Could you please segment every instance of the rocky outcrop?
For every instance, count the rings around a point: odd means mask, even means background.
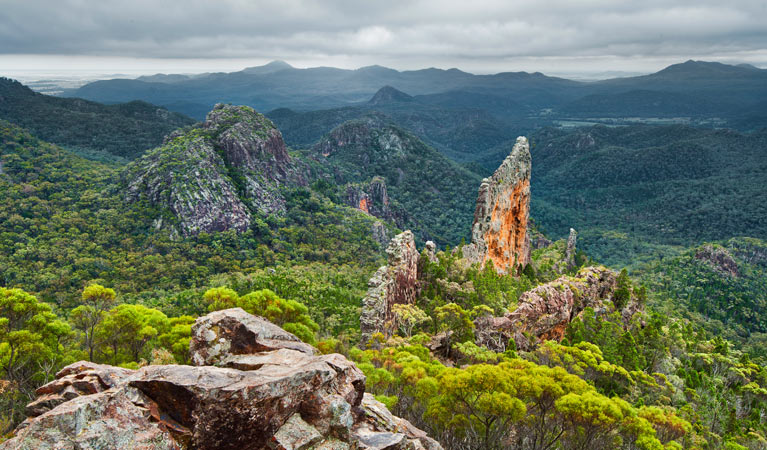
[[[568,269],[573,269],[576,264],[575,260],[576,250],[577,234],[576,229],[570,228],[570,230],[566,246],[565,253],[565,260]]]
[[[339,125],[324,136],[313,146],[309,156],[317,162],[317,170],[322,172],[322,178],[336,185],[344,187],[341,197],[352,207],[366,209],[374,216],[393,221],[396,227],[403,230],[411,229],[421,241],[433,240],[440,245],[460,241],[464,234],[455,227],[455,223],[471,222],[475,197],[471,197],[471,191],[476,188],[481,180],[479,176],[455,163],[411,133],[391,124],[390,119],[380,114],[367,114],[362,117]],[[384,181],[391,215],[387,214],[382,190],[384,184],[375,182],[376,177]],[[445,211],[449,210],[452,220],[448,221],[434,208]],[[348,184],[354,185],[351,195],[347,195],[346,188]]]
[[[294,335],[285,331],[267,320],[250,314],[239,307],[225,310],[213,312],[196,320],[192,330],[190,344],[190,355],[192,363],[199,366],[206,365],[220,365],[241,355],[247,355],[284,349],[294,350],[311,355],[316,353],[315,349],[311,346],[302,342]]]
[[[385,180],[382,177],[376,176],[366,183],[351,183],[346,186],[346,194],[345,203],[350,206],[382,220],[393,222],[401,222],[401,217],[394,212],[390,205],[390,201]],[[376,221],[373,225],[371,232],[374,239],[384,247],[388,244],[390,237],[383,223]]]
[[[531,158],[528,141],[525,137],[519,137],[511,152],[491,177],[483,180],[480,187],[473,222],[471,243],[463,248],[463,254],[471,261],[482,264],[491,263],[499,273],[515,274],[520,268],[529,263],[530,253],[530,242],[528,230],[530,195]]]
[[[736,278],[740,276],[737,262],[733,258],[729,251],[724,247],[708,244],[699,248],[695,254],[695,258],[708,264],[715,270],[721,274]]]
[[[525,293],[520,297],[518,308],[502,317],[482,317],[475,321],[477,344],[498,351],[504,351],[510,339],[514,340],[518,349],[528,351],[536,347],[541,341],[548,340],[561,341],[568,324],[588,307],[601,311],[607,311],[605,301],[611,300],[616,288],[617,272],[601,267],[588,267],[580,270],[575,277],[563,276],[552,282],[541,285]],[[629,312],[623,318],[628,321],[639,306],[632,299],[624,309]]]
[[[391,331],[388,324],[392,318],[391,306],[395,304],[414,304],[418,293],[418,266],[419,254],[416,248],[413,234],[409,231],[405,231],[392,239],[386,251],[388,256],[388,264],[378,269],[370,280],[367,293],[363,300],[363,306],[360,320],[362,341],[363,345],[367,343],[373,334],[380,332],[388,336]]]
[[[385,181],[382,177],[377,176],[367,183],[351,184],[347,185],[346,200],[347,204],[374,216],[383,219],[390,219],[394,217],[390,208],[390,202]]]
[[[178,230],[184,235],[231,230],[242,232],[249,228],[254,213],[277,214],[284,212],[285,203],[278,186],[287,183],[306,184],[292,163],[281,134],[267,118],[249,107],[218,104],[208,115],[205,122],[194,128],[175,132],[166,138],[165,143],[129,165],[124,174],[127,200],[134,202],[144,198],[153,204],[170,211],[177,221]]]
[[[441,446],[405,420],[396,417],[372,397],[364,395],[365,376],[354,364],[339,354],[316,356],[313,350],[289,348],[298,338],[237,308],[197,319],[193,353],[207,355],[217,365],[191,366],[149,366],[133,370],[82,362],[68,366],[58,373],[56,380],[40,388],[41,395],[59,395],[64,401],[26,421],[16,430],[14,437],[0,444],[0,449],[98,449],[115,448],[168,449],[384,449],[401,450],[420,449],[441,450]],[[258,353],[245,354],[227,353],[224,349],[245,351],[250,348]],[[215,347],[201,353],[204,345]],[[271,351],[270,342],[280,348]]]

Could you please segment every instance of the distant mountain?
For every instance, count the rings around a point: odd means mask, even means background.
[[[293,69],[293,66],[283,61],[276,60],[266,64],[267,65],[246,68],[241,72],[252,74],[261,74],[259,75],[275,73],[280,71],[285,70]]]
[[[144,151],[160,144],[165,135],[177,128],[194,123],[193,119],[141,101],[112,105],[105,105],[81,99],[53,97],[37,93],[16,81],[0,77],[0,118],[26,128],[42,139],[65,146],[89,151],[96,156],[104,153],[130,159],[139,155]]]
[[[383,86],[367,103],[374,106],[402,102],[413,102],[413,97],[390,86]]]
[[[767,70],[736,66],[713,62],[694,61],[690,60],[684,63],[672,65],[656,73],[642,76],[607,80],[596,83],[601,92],[614,94],[634,90],[643,90],[691,94],[707,99],[742,105],[746,105],[763,100],[767,100]]]
[[[351,106],[322,110],[299,112],[284,107],[267,113],[282,131],[288,144],[298,148],[311,146],[331,129],[348,120],[375,116],[385,118],[400,127],[410,130],[427,143],[455,161],[466,163],[481,161],[485,169],[492,172],[508,153],[500,154],[492,148],[526,133],[540,126],[552,124],[550,120],[524,117],[528,110],[515,102],[498,97],[461,91],[452,91],[439,94],[412,96],[388,86],[381,89],[367,102]],[[509,116],[504,118],[490,112],[487,108],[502,108],[510,107]],[[487,156],[489,151],[493,157]]]
[[[583,84],[540,74],[510,73],[491,75],[475,75],[457,70],[426,69],[402,72],[379,66],[372,66],[351,70],[322,67],[303,69],[294,68],[284,62],[276,61],[264,66],[249,68],[238,72],[204,74],[193,77],[164,75],[131,80],[119,79],[98,81],[69,92],[69,95],[110,103],[139,99],[152,102],[200,118],[216,103],[221,101],[246,104],[263,111],[284,107],[300,110],[333,108],[368,101],[382,86],[394,86],[410,95],[436,94],[448,91],[469,91],[507,98],[516,96],[535,107],[571,99],[572,95],[562,91]]]

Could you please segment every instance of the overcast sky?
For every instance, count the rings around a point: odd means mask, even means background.
[[[669,64],[694,59],[736,63],[747,62],[767,69],[767,0],[651,0],[629,1],[584,0],[551,1],[505,0],[333,0],[319,1],[297,0],[0,0],[0,74],[79,71],[98,73],[131,73],[230,71],[280,58],[298,67],[323,65],[350,68],[378,64],[400,69],[414,69],[427,67],[456,68],[476,73],[526,70],[557,74],[592,74],[612,71],[653,72]]]

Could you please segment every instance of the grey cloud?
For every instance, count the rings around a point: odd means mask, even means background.
[[[460,66],[462,60],[525,58],[561,58],[611,56],[623,58],[704,56],[731,52],[763,54],[767,46],[767,2],[746,0],[734,1],[621,1],[595,0],[571,1],[490,0],[458,1],[432,0],[346,1],[272,0],[256,1],[234,0],[134,0],[130,1],[40,0],[10,1],[0,1],[0,54],[64,54],[170,58],[249,58],[316,59],[324,56],[366,59],[444,61]]]

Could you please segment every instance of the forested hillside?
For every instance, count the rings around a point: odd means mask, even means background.
[[[571,226],[578,229],[581,247],[595,259],[618,267],[656,258],[660,255],[672,254],[679,248],[698,245],[706,241],[721,240],[737,236],[767,238],[767,192],[763,187],[767,172],[767,131],[744,134],[729,130],[704,130],[681,126],[635,126],[610,128],[598,126],[568,132],[552,129],[541,130],[533,138],[533,198],[532,215],[544,231],[554,236],[563,236]]]
[[[18,82],[5,78],[0,78],[0,118],[30,130],[39,138],[67,147],[88,157],[104,160],[133,159],[145,151],[160,144],[165,135],[177,128],[194,123],[189,117],[140,101],[111,105],[105,105],[77,98],[61,98],[39,94]]]

